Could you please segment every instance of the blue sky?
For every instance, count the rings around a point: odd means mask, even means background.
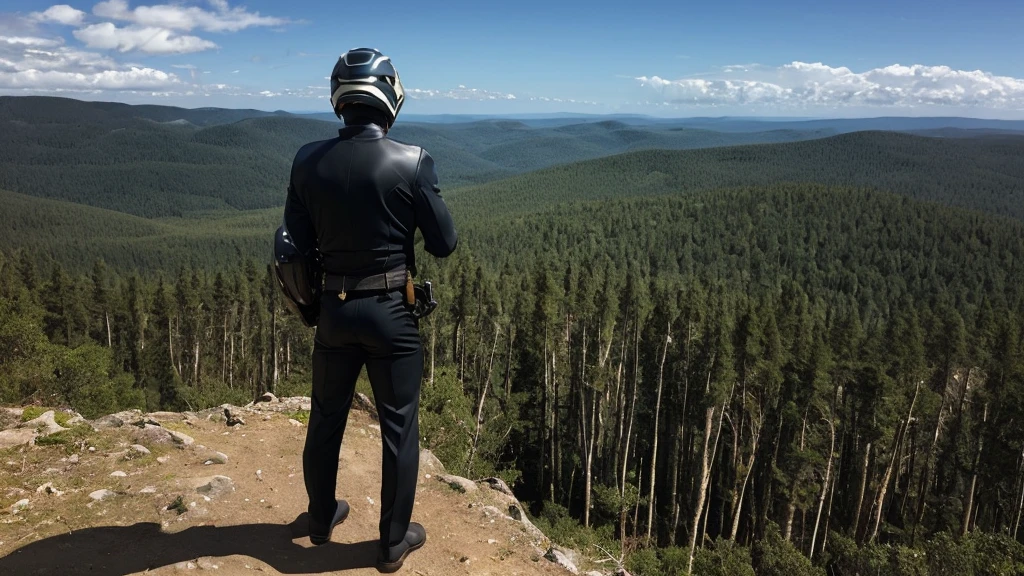
[[[778,2],[721,0],[683,5],[679,2],[432,2],[289,2],[210,0],[177,2],[124,0],[52,2],[6,0],[0,11],[0,94],[56,94],[86,99],[198,106],[249,107],[271,110],[329,111],[327,77],[339,54],[356,46],[376,47],[392,57],[409,95],[404,113],[502,113],[548,112],[637,113],[665,116],[804,116],[963,115],[994,118],[1024,118],[1024,34],[1024,2],[922,0],[841,2],[792,0]]]

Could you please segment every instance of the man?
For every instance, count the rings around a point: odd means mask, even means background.
[[[285,227],[297,249],[308,254],[319,252],[325,277],[313,355],[312,405],[303,457],[311,540],[316,546],[328,542],[333,528],[347,517],[349,505],[335,498],[339,453],[358,374],[366,366],[380,419],[383,436],[379,571],[397,571],[410,552],[423,546],[427,536],[422,525],[410,522],[418,473],[418,407],[424,356],[417,323],[405,292],[415,272],[414,234],[417,227],[422,233],[427,253],[444,258],[456,249],[457,237],[451,216],[440,194],[432,156],[422,149],[386,138],[404,102],[404,90],[391,60],[375,49],[358,48],[341,55],[331,77],[331,100],[336,114],[346,122],[338,137],[302,146],[294,161],[285,209]]]

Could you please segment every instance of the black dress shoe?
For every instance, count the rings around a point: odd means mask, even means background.
[[[382,550],[378,557],[376,567],[380,572],[387,573],[392,573],[399,570],[410,553],[422,547],[426,541],[426,532],[422,525],[411,521],[405,537],[402,543],[398,545],[390,547],[386,552]]]
[[[347,517],[349,513],[349,506],[345,500],[337,500],[336,507],[330,526],[326,527],[319,525],[310,518],[309,524],[310,532],[310,540],[315,545],[321,545],[330,541],[331,535],[334,527],[344,521]]]

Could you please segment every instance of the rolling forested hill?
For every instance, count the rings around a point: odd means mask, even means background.
[[[859,132],[806,142],[679,151],[640,151],[607,158],[559,166],[513,178],[453,191],[451,205],[465,216],[502,216],[533,211],[564,202],[679,193],[735,186],[768,185],[783,182],[810,182],[833,185],[870,187],[920,199],[1024,219],[1024,137],[1005,136],[965,139],[936,139],[889,132]]]
[[[299,147],[310,141],[334,137],[340,124],[290,115],[214,109],[189,110],[167,107],[81,102],[69,99],[0,97],[0,188],[35,196],[61,199],[147,217],[176,216],[214,210],[249,210],[281,205],[291,160]],[[399,123],[391,133],[394,138],[424,146],[436,158],[443,188],[484,182],[557,164],[641,149],[680,149],[764,142],[785,142],[824,136],[829,132],[778,131],[728,134],[704,130],[657,127],[636,127],[617,122],[604,122],[536,129],[516,121],[481,121],[465,124],[429,124]]]

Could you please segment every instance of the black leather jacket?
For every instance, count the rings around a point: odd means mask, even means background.
[[[338,138],[310,143],[299,149],[293,164],[284,215],[285,224],[297,248],[307,255],[311,249],[320,249],[325,274],[363,277],[388,271],[404,265],[415,274],[414,235],[417,228],[422,231],[426,252],[438,257],[448,256],[457,247],[457,236],[452,218],[441,196],[433,160],[422,148],[390,140],[377,124],[357,124],[341,128]]]

